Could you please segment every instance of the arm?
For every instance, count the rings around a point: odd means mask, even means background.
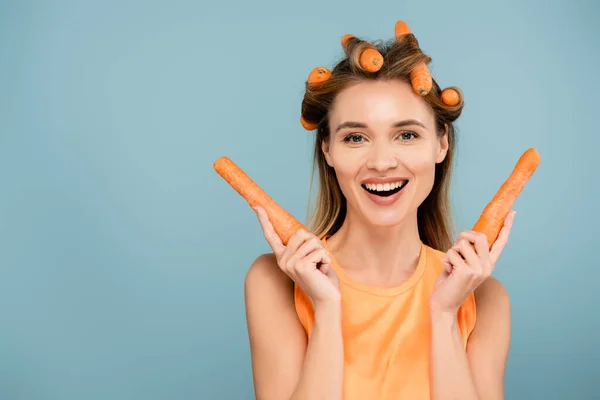
[[[471,400],[489,400],[504,399],[503,382],[510,341],[510,305],[508,295],[503,285],[493,277],[489,277],[474,291],[477,305],[476,318],[476,326],[469,338],[466,352],[464,349],[456,314],[436,310],[433,306],[431,311],[432,333],[432,385],[433,399],[438,400],[452,399]]]
[[[255,392],[257,400],[341,399],[343,364],[343,348],[341,330],[341,305],[336,302],[315,307],[315,321],[310,342],[308,342],[304,330],[295,313],[292,280],[279,268],[275,257],[271,254],[260,256],[252,265],[245,279],[245,291],[246,311],[250,344]]]
[[[476,320],[476,326],[467,343],[467,349],[471,370],[481,399],[504,399],[504,376],[510,345],[510,331],[511,327],[510,304],[509,296],[504,286],[491,276],[474,292],[477,305]]]

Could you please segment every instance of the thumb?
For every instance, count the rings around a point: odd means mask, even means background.
[[[333,261],[330,256],[326,263],[323,263],[320,268],[321,272],[323,272],[327,277],[328,278],[336,282],[338,281],[338,277],[336,273],[334,268],[332,266]]]
[[[451,273],[453,269],[451,264],[448,259],[447,255],[443,257],[442,262],[445,268],[444,272]]]

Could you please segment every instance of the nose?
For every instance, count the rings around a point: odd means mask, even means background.
[[[389,143],[379,143],[372,146],[368,155],[366,166],[371,169],[381,172],[398,167],[398,161],[392,147]]]

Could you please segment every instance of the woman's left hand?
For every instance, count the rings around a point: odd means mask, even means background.
[[[440,274],[436,282],[434,291],[430,299],[430,306],[437,311],[456,313],[463,302],[482,282],[490,276],[500,255],[507,243],[514,219],[515,211],[511,211],[505,219],[504,224],[496,240],[490,249],[485,235],[481,233],[472,231],[463,231],[452,248],[447,252],[443,259],[446,268]]]

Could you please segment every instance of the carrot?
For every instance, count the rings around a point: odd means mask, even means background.
[[[430,91],[432,86],[432,77],[425,62],[422,62],[411,71],[410,78],[414,91],[421,96],[427,95]],[[411,33],[411,31],[407,23],[401,20],[398,20],[395,25],[395,38],[397,39],[404,35]]]
[[[383,63],[383,56],[379,52],[379,51],[373,48],[367,48],[361,52],[359,59],[359,63],[362,68],[366,71],[371,72],[377,72],[382,67]],[[341,43],[343,47],[346,47],[348,40],[349,40],[355,37],[351,34],[347,34],[342,37]]]
[[[423,96],[429,93],[431,89],[432,85],[432,78],[427,66],[425,62],[422,62],[414,68],[411,72],[410,76],[413,88],[417,94]]]
[[[460,96],[457,90],[453,88],[447,88],[442,91],[441,97],[443,102],[449,106],[453,106],[457,105],[460,101]]]
[[[314,68],[311,72],[308,77],[308,84],[311,85],[318,83],[321,83],[326,81],[331,77],[331,73],[329,69],[325,67],[321,66]]]
[[[383,56],[376,49],[372,48],[367,48],[361,53],[359,61],[362,68],[369,72],[376,72],[382,67],[383,63]]]
[[[535,148],[530,148],[524,152],[516,164],[511,174],[485,208],[474,226],[473,230],[479,232],[484,233],[487,237],[490,248],[497,238],[505,219],[518,196],[527,182],[539,165],[540,159],[540,155]]]
[[[400,20],[396,22],[395,27],[395,38],[397,39],[402,35],[410,33],[410,29],[407,24],[406,22]]]
[[[318,126],[318,124],[312,123],[305,120],[303,116],[301,116],[300,121],[301,121],[301,125],[307,130],[315,130]]]
[[[306,229],[301,223],[279,205],[270,197],[239,167],[228,157],[223,156],[214,162],[214,168],[248,203],[251,207],[258,206],[262,207],[266,212],[275,230],[280,237],[285,246],[293,234],[299,229]]]
[[[352,34],[347,34],[342,37],[341,42],[342,47],[346,47],[348,40],[354,37]]]

